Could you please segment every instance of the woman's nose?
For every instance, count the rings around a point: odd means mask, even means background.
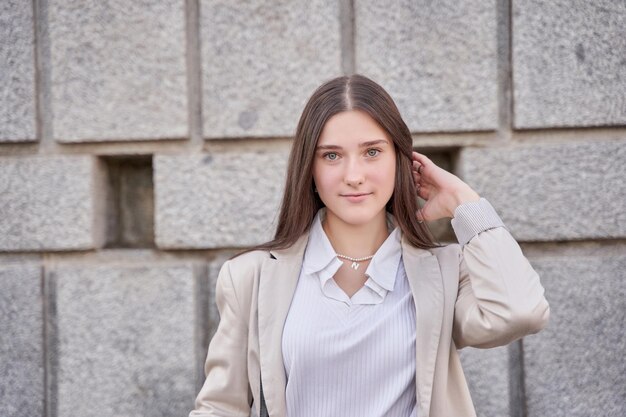
[[[346,165],[346,171],[344,176],[346,184],[350,186],[357,186],[363,183],[365,174],[364,173],[364,168],[358,159],[351,159]]]

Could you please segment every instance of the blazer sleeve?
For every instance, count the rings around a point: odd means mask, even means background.
[[[488,348],[507,344],[528,334],[536,333],[545,327],[549,318],[550,310],[538,275],[522,252],[518,244],[507,229],[493,207],[484,197],[478,201],[465,203],[456,208],[452,224],[460,244],[459,261],[459,286],[455,306],[453,336],[457,348],[469,346],[480,348]]]
[[[249,416],[251,411],[252,395],[249,385],[247,371],[247,343],[248,327],[247,322],[240,315],[240,308],[233,285],[229,261],[223,264],[217,279],[215,296],[220,318],[217,330],[210,343],[204,367],[206,379],[195,401],[195,408],[188,417],[229,416]]]

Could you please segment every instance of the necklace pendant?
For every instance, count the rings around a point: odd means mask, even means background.
[[[357,262],[353,262],[351,266],[354,270],[358,270],[359,266],[360,266]]]

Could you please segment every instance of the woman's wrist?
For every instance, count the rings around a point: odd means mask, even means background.
[[[449,208],[449,217],[454,219],[454,215],[456,208],[462,204],[469,202],[479,201],[481,196],[468,186],[468,187],[460,189],[455,190],[451,193],[452,197],[452,204]]]
[[[487,199],[481,198],[475,202],[469,201],[457,207],[455,211],[455,216],[451,220],[451,225],[461,247],[468,243],[473,237],[482,232],[491,229],[499,227],[506,227],[494,208]]]

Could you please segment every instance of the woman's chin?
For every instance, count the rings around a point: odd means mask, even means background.
[[[385,209],[383,206],[380,210],[373,209],[372,207],[361,207],[355,206],[336,211],[332,211],[327,208],[327,213],[330,211],[330,215],[337,218],[340,221],[351,226],[358,227],[364,226],[373,222],[377,221],[378,217],[386,218]]]

